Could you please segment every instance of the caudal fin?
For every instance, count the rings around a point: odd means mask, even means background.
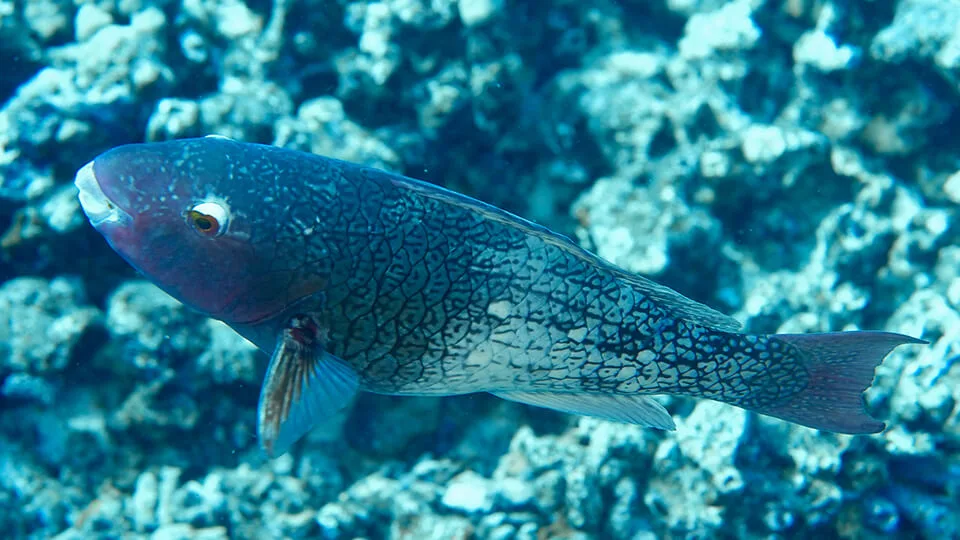
[[[881,432],[886,425],[868,415],[864,406],[863,393],[872,384],[875,369],[889,352],[900,345],[928,343],[922,340],[899,334],[886,332],[857,331],[849,332],[806,334],[777,334],[769,337],[792,345],[799,353],[801,362],[807,367],[808,383],[803,391],[780,402],[753,410],[757,412],[820,430],[851,434],[867,434]]]

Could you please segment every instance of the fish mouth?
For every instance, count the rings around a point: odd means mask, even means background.
[[[94,170],[94,160],[85,165],[77,172],[74,183],[79,191],[79,200],[84,213],[95,228],[104,225],[124,225],[132,222],[132,217],[108,197],[106,195],[101,187]]]

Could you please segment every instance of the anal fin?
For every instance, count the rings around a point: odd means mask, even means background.
[[[283,454],[318,422],[332,416],[347,406],[359,387],[358,377],[355,371],[342,360],[326,352],[318,338],[318,330],[309,317],[293,317],[290,327],[285,329],[274,350],[261,391],[258,410],[258,435],[261,447],[271,458]]]
[[[656,428],[671,431],[675,429],[675,424],[667,410],[659,403],[647,395],[570,393],[532,392],[513,392],[492,392],[496,396],[508,400],[569,413],[595,417],[603,419]]]

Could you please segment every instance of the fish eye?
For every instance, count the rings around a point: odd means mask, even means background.
[[[229,213],[226,207],[219,203],[207,201],[196,205],[186,212],[187,221],[196,232],[204,236],[213,237],[219,236],[226,231],[229,220]]]

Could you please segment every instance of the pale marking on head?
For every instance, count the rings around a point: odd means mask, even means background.
[[[229,219],[229,211],[225,206],[217,202],[211,201],[206,201],[198,204],[193,207],[192,210],[212,217],[218,220],[221,224],[224,227]]]
[[[231,213],[228,205],[224,199],[211,197],[193,205],[184,216],[197,232],[209,236],[221,236],[228,231],[231,219]],[[200,222],[198,216],[205,217],[213,221],[214,229],[210,230],[202,230],[198,228]]]

